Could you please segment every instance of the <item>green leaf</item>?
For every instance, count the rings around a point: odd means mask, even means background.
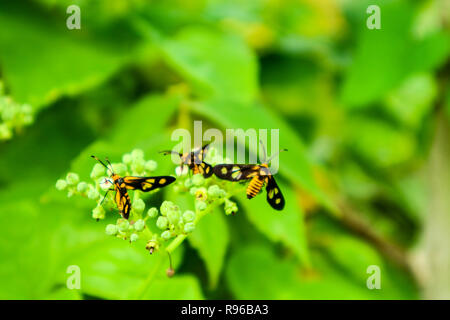
[[[294,278],[295,269],[295,265],[286,261],[278,259],[271,251],[271,248],[254,246],[250,247],[244,246],[235,250],[232,255],[226,269],[226,275],[227,283],[231,290],[238,299],[290,299],[292,293],[291,289]]]
[[[135,148],[142,148],[146,154],[146,158],[152,158],[163,161],[167,160],[157,153],[167,141],[170,141],[168,136],[163,134],[166,126],[179,104],[179,99],[175,97],[151,94],[138,101],[126,114],[120,121],[113,126],[109,135],[100,140],[96,141],[87,147],[74,161],[71,168],[76,172],[88,175],[93,166],[93,162],[90,155],[96,155],[100,157],[108,156],[112,161],[120,160],[123,154],[131,151]]]
[[[415,39],[411,30],[413,25],[413,5],[407,1],[380,1],[381,19],[381,29],[369,30],[363,21],[358,24],[360,28],[354,60],[347,72],[342,88],[342,100],[345,106],[351,108],[364,108],[377,101],[390,91],[401,84],[407,76],[414,73],[431,71],[443,63],[448,55],[450,47],[448,37],[444,32],[433,33],[422,39]]]
[[[172,38],[164,40],[160,44],[167,62],[179,73],[190,82],[200,96],[229,98],[250,103],[257,95],[257,65],[256,58],[243,41],[236,37],[210,28],[198,27],[185,27]]]
[[[417,128],[421,124],[425,117],[431,110],[437,94],[437,85],[435,79],[429,74],[418,74],[409,77],[395,90],[388,95],[387,98],[386,108],[390,113],[404,124],[413,128]]]
[[[358,40],[358,44],[353,64],[349,68],[342,90],[342,98],[345,104],[351,107],[356,107],[365,105],[375,100],[399,83],[407,72],[405,56],[408,54],[410,43],[409,28],[412,18],[412,10],[410,5],[406,5],[404,1],[397,1],[390,3],[383,1],[380,4],[382,29],[369,30],[365,24],[361,24],[361,28]]]
[[[369,290],[366,285],[366,279],[355,280],[352,276],[343,271],[324,256],[317,253],[313,254],[314,269],[308,270],[301,270],[292,261],[275,255],[270,248],[259,246],[245,246],[237,249],[233,253],[226,268],[226,277],[228,286],[237,299],[403,299],[412,299],[416,298],[414,290],[410,283],[403,280],[396,281],[397,273],[388,268],[382,268],[382,290]],[[385,278],[389,278],[388,285],[383,287]],[[365,266],[363,272],[367,271]]]
[[[196,226],[195,230],[188,238],[192,246],[196,248],[206,265],[208,271],[210,284],[212,288],[216,287],[223,265],[229,241],[229,235],[228,226],[225,219],[224,213],[218,209],[217,209],[205,215]]]
[[[42,298],[44,300],[81,300],[82,298],[81,294],[80,294],[78,289],[73,289],[61,288],[59,289],[54,291]]]
[[[357,154],[366,160],[367,162],[380,168],[384,168],[404,163],[412,158],[416,149],[416,142],[413,137],[409,132],[402,130],[398,130],[385,122],[378,120],[361,117],[355,117],[348,123],[347,130],[347,142],[350,148],[354,150]]]
[[[0,220],[3,225],[8,225],[8,228],[3,231],[0,238],[0,255],[9,261],[0,267],[0,276],[3,280],[0,290],[0,297],[7,299],[42,299],[48,295],[52,295],[57,284],[65,284],[65,271],[68,265],[64,261],[73,251],[76,246],[82,247],[103,235],[103,228],[96,233],[91,231],[100,225],[90,224],[84,224],[85,218],[76,206],[70,206],[58,204],[40,203],[36,197],[27,199],[24,197],[21,202],[14,201],[8,202],[2,202],[0,210]],[[7,214],[14,211],[14,215]],[[62,278],[58,279],[59,274]]]
[[[293,191],[286,185],[277,181],[286,202],[285,208],[281,211],[275,211],[267,202],[265,189],[261,194],[250,200],[243,196],[241,198],[241,203],[244,207],[248,218],[255,226],[259,230],[272,241],[276,242],[280,242],[292,250],[300,260],[307,265],[310,263],[302,211],[298,205]]]
[[[347,270],[346,271],[362,283],[364,283],[368,277],[366,270],[368,266],[373,265],[382,266],[382,260],[374,248],[362,241],[348,236],[342,236],[340,237],[334,237],[327,247],[327,250],[335,261],[337,263]]]
[[[65,25],[65,18],[56,24],[51,21],[42,11],[20,6],[3,3],[0,8],[0,60],[3,75],[14,99],[22,103],[29,103],[36,108],[49,104],[63,95],[75,95],[99,84],[104,81],[124,63],[132,50],[121,48],[119,42],[113,43],[106,43],[93,37],[84,30],[68,30]]]
[[[135,243],[131,244],[129,242],[104,236],[102,240],[93,243],[83,250],[79,250],[78,254],[74,254],[68,259],[67,263],[71,265],[76,265],[80,267],[81,273],[81,291],[86,294],[98,297],[110,299],[122,299],[132,297],[141,290],[146,291],[146,285],[150,286],[158,279],[162,281],[167,278],[165,271],[169,265],[168,257],[163,251],[150,255],[145,249],[145,243],[139,241]],[[182,249],[172,255],[174,265],[175,270],[180,262]],[[155,292],[153,296],[157,297],[164,294],[163,292]]]
[[[173,278],[163,279],[158,279],[153,282],[143,296],[143,299],[154,300],[199,300],[204,299],[198,280],[194,276],[188,275],[184,275],[180,276],[177,276]]]

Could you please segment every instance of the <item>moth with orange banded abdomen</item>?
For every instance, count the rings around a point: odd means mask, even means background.
[[[242,181],[249,180],[250,182],[247,187],[246,192],[248,199],[252,199],[259,193],[260,193],[265,184],[267,195],[267,200],[271,207],[277,210],[282,210],[285,205],[285,200],[269,168],[268,163],[280,152],[288,150],[285,149],[281,150],[270,158],[266,160],[265,150],[264,153],[264,161],[260,164],[219,164],[214,167],[213,172],[218,178],[230,181]]]

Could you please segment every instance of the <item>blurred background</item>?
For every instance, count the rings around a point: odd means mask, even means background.
[[[0,3],[0,158],[0,299],[128,299],[139,289],[144,299],[450,299],[450,90],[449,38],[450,8],[449,0],[422,1],[276,0],[228,1],[222,0],[170,1],[118,0],[32,0]],[[88,155],[108,156],[115,161],[134,148],[144,149],[146,158],[158,161],[158,174],[174,173],[175,166],[156,152],[174,146],[169,136],[175,128],[191,128],[194,120],[203,120],[203,128],[280,129],[280,147],[290,149],[280,156],[280,173],[276,176],[288,204],[283,212],[272,211],[263,194],[252,200],[237,197],[239,212],[231,217],[221,212],[204,221],[203,233],[191,235],[173,256],[177,272],[173,278],[166,277],[167,256],[149,253],[142,247],[104,235],[106,222],[92,219],[93,202],[80,198],[70,198],[54,189],[56,180],[73,170],[86,180],[94,163]],[[81,290],[66,289],[67,266],[78,265],[81,269]],[[380,5],[381,30],[369,30],[366,25],[368,5]],[[80,7],[81,30],[66,28],[67,7],[73,3]],[[380,267],[381,289],[368,290],[366,283],[369,265]],[[159,205],[166,195],[164,191],[149,200],[150,205]],[[112,221],[117,218],[115,211],[106,218]],[[148,284],[150,270],[156,274]]]

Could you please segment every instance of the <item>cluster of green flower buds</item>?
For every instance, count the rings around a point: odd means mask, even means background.
[[[97,181],[94,183],[88,183],[84,181],[80,181],[78,173],[69,172],[65,179],[59,179],[56,183],[56,188],[59,190],[67,190],[67,196],[71,197],[74,195],[79,195],[97,201],[97,205],[92,211],[92,217],[97,220],[104,219],[105,215],[105,211],[104,207],[111,208],[113,204],[113,200],[107,197],[101,206],[100,202],[102,198],[101,192],[102,192],[101,182]]]
[[[135,221],[129,221],[120,217],[116,222],[116,224],[108,224],[105,229],[107,235],[115,236],[124,240],[128,240],[131,242],[136,242],[141,236],[146,227],[145,219],[139,219]]]
[[[164,201],[160,207],[160,212],[158,212],[158,209],[154,207],[148,210],[148,217],[155,219],[157,228],[162,230],[160,237],[164,240],[168,240],[180,234],[187,234],[195,230],[195,226],[194,222],[196,217],[195,212],[189,210],[182,212],[179,206],[170,201]]]
[[[11,97],[4,94],[4,89],[3,84],[0,80],[0,140],[7,140],[12,138],[14,132],[19,132],[23,127],[31,124],[34,119],[34,115],[32,107],[28,104],[20,104],[14,101],[13,101]]]

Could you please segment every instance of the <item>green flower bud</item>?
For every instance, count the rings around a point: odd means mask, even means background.
[[[155,171],[157,168],[157,162],[153,160],[150,160],[145,163],[145,169],[149,171]]]
[[[145,165],[145,161],[142,159],[135,159],[137,160],[133,160],[131,167],[132,171],[133,171],[137,173],[142,173],[144,171]]]
[[[22,106],[21,104],[21,112],[25,114],[31,114],[33,110],[31,106],[32,105],[27,104],[23,104]]]
[[[196,209],[200,211],[202,211],[206,209],[207,205],[205,202],[201,201],[196,201],[195,204]]]
[[[226,196],[226,191],[222,189],[217,185],[211,185],[208,189],[208,196],[210,196],[212,198],[222,198]]]
[[[208,196],[212,197],[216,197],[218,194],[220,190],[220,187],[217,185],[211,185],[208,189]]]
[[[85,192],[87,190],[88,186],[86,182],[79,182],[77,186],[77,191],[81,193]]]
[[[134,229],[139,232],[143,230],[145,227],[145,221],[142,219],[137,220],[134,224]]]
[[[131,164],[133,159],[131,155],[132,154],[127,153],[125,154],[124,154],[122,158],[122,162],[126,164],[126,165],[130,165]]]
[[[158,209],[154,207],[153,207],[149,209],[147,213],[147,215],[151,218],[156,218],[158,215]]]
[[[182,217],[184,222],[193,222],[195,219],[195,213],[193,212],[194,211],[188,210],[184,212]]]
[[[205,180],[205,179],[201,174],[197,174],[192,177],[192,183],[196,186],[200,186],[204,184]]]
[[[106,227],[105,231],[107,235],[116,235],[118,231],[118,229],[116,225],[112,224],[108,224]]]
[[[145,159],[144,158],[144,154],[143,150],[139,149],[133,149],[131,153],[132,161],[141,160]]]
[[[98,206],[94,208],[92,212],[92,215],[94,219],[104,219],[105,215],[105,211],[103,207],[102,206]]]
[[[126,174],[128,169],[126,165],[122,163],[116,163],[112,164],[114,172],[115,173],[121,176],[127,175]]]
[[[167,218],[163,216],[159,216],[156,222],[156,225],[158,228],[163,230],[167,228],[168,224],[168,220]]]
[[[35,118],[31,115],[23,115],[23,124],[28,125],[32,123],[33,123],[34,119]]]
[[[172,224],[177,224],[180,219],[181,213],[180,209],[179,207],[175,205],[167,213],[167,217],[168,221]]]
[[[171,238],[172,236],[170,231],[167,230],[161,233],[161,237],[165,240],[167,240]]]
[[[130,240],[132,242],[134,242],[138,240],[139,239],[139,235],[135,233],[133,233],[132,235],[131,233]]]
[[[192,222],[188,222],[190,223],[186,223],[184,226],[184,231],[187,233],[193,232],[195,229],[195,224]]]
[[[56,182],[56,186],[57,190],[61,190],[60,191],[65,189],[67,186],[67,182],[64,180],[60,179]]]
[[[6,98],[6,103],[9,104],[3,111],[2,114],[2,119],[5,121],[12,121],[18,112],[17,105],[10,100],[12,99]]]
[[[236,203],[226,198],[224,208],[225,212],[227,215],[234,214],[238,211],[238,207],[237,207]]]
[[[168,268],[166,271],[167,276],[170,278],[174,276],[175,272],[176,271],[172,268]]]
[[[97,189],[91,185],[89,185],[89,190],[87,191],[87,195],[89,199],[95,200],[99,198],[100,196],[100,195]]]
[[[132,206],[135,211],[135,212],[139,214],[143,212],[145,208],[145,204],[143,200],[141,199],[134,199]]]
[[[92,179],[96,179],[97,178],[105,175],[105,171],[106,171],[104,167],[100,163],[96,163],[93,168],[91,172],[90,176]]]
[[[74,185],[78,183],[79,182],[79,178],[78,174],[70,172],[69,172],[66,177],[66,180],[69,185]]]
[[[0,124],[0,139],[4,140],[8,140],[8,139],[12,138],[12,132],[10,128],[4,123]]]
[[[202,201],[206,201],[207,197],[207,192],[206,188],[202,187],[200,189],[199,187],[195,193],[195,198],[198,200]]]
[[[220,190],[218,194],[218,198],[225,198],[227,194],[227,192],[225,190],[221,189]]]
[[[151,254],[159,249],[159,244],[157,240],[153,239],[152,239],[148,241],[146,245],[146,248],[150,253]]]
[[[184,185],[187,189],[188,188],[192,187],[193,184],[191,179],[189,178],[187,178],[184,183]]]
[[[124,232],[126,232],[129,228],[130,225],[129,224],[128,220],[123,219],[119,221],[118,226],[119,231]]]
[[[160,210],[162,215],[165,216],[166,216],[168,211],[169,211],[175,206],[173,202],[165,200],[161,205]]]
[[[195,196],[196,193],[199,188],[195,187],[192,187],[190,190],[190,194],[194,196]]]

